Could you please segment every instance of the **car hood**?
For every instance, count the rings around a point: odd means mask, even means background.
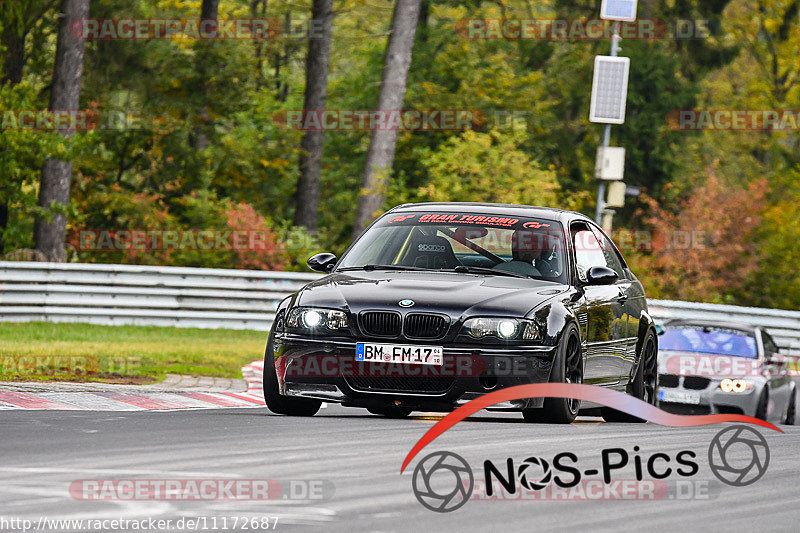
[[[479,315],[523,317],[546,301],[569,291],[569,286],[531,279],[442,272],[418,272],[374,271],[360,272],[334,273],[311,283],[298,292],[293,305],[346,309],[354,313],[374,309],[444,313],[454,318]],[[401,300],[413,300],[414,304],[410,309],[399,306]]]

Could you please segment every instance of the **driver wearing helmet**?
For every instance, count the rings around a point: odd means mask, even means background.
[[[548,261],[550,253],[546,244],[548,235],[542,232],[525,229],[519,229],[512,234],[512,260],[493,267],[497,270],[516,273],[539,278],[554,278],[558,276]]]

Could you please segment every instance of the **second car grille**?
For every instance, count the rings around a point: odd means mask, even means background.
[[[447,321],[443,316],[437,315],[413,313],[407,316],[405,320],[404,331],[406,337],[414,338],[435,339],[444,335],[447,327]]]
[[[665,388],[674,388],[678,387],[678,376],[673,375],[669,374],[660,374],[659,379],[659,386]]]
[[[365,334],[383,337],[394,337],[399,336],[401,328],[401,318],[398,313],[390,312],[365,312],[360,315],[360,322],[361,328]]]
[[[693,376],[684,377],[683,384],[684,388],[694,390],[703,390],[707,388],[711,380],[708,378]]]

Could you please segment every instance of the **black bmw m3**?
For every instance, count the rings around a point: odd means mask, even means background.
[[[325,252],[309,258],[308,267],[326,274],[281,302],[267,344],[264,368],[264,390],[267,407],[277,414],[312,416],[324,402],[335,402],[391,417],[406,417],[413,411],[449,411],[488,392],[516,385],[553,382],[580,383],[615,388],[652,404],[657,402],[657,334],[648,312],[643,288],[607,235],[590,219],[578,213],[545,208],[512,205],[433,203],[398,206],[377,219],[340,258]],[[571,399],[531,398],[495,405],[493,409],[518,411],[530,422],[571,423],[579,413],[600,414],[610,421],[638,421],[621,412]]]

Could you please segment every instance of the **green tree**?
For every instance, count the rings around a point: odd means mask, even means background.
[[[519,148],[523,135],[493,130],[487,133],[466,131],[459,137],[453,137],[435,151],[423,150],[418,159],[427,170],[430,177],[429,184],[419,189],[419,196],[426,201],[443,201],[513,203],[527,205],[554,205],[558,203],[560,190],[554,171],[550,169],[543,169],[523,151]]]

